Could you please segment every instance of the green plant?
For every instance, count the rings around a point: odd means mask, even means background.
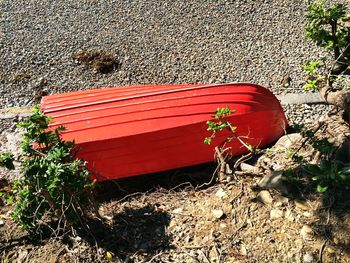
[[[5,167],[10,170],[14,170],[15,168],[14,163],[13,165],[14,157],[12,153],[5,153],[1,155],[0,156],[0,166]]]
[[[57,219],[71,225],[82,223],[85,208],[91,203],[91,192],[93,188],[93,183],[90,179],[90,174],[86,168],[86,163],[74,157],[76,150],[74,146],[74,142],[61,140],[60,133],[65,128],[61,127],[53,129],[48,128],[50,118],[46,116],[36,107],[33,115],[21,122],[18,126],[24,130],[23,140],[21,144],[22,154],[18,159],[21,163],[21,178],[12,186],[16,192],[15,197],[15,207],[12,217],[24,228],[30,231],[35,230],[46,218]],[[13,154],[6,153],[1,155],[0,160],[0,164],[9,168],[13,168]]]
[[[302,162],[303,158],[303,156],[297,152],[291,149],[287,149],[287,154],[286,158],[288,159],[292,159],[294,162],[298,162],[298,163]]]
[[[349,70],[350,60],[350,27],[346,22],[350,20],[350,16],[346,14],[347,10],[343,4],[331,4],[332,1],[318,0],[309,5],[306,26],[306,36],[319,46],[325,48],[333,54],[334,61],[327,70],[326,58],[321,61],[311,61],[304,64],[303,68],[308,77],[304,86],[304,90],[318,90],[324,86],[328,85],[328,88],[332,88],[334,82],[341,82],[342,80],[338,76]],[[324,76],[325,72],[329,72],[326,77]]]
[[[323,0],[319,0],[309,4],[308,11],[306,29],[306,36],[314,41],[318,46],[323,47],[333,52],[334,59],[338,60],[342,54],[342,60],[348,61],[349,50],[348,46],[350,42],[350,27],[344,26],[343,22],[349,19],[349,17],[346,13],[346,7],[341,4],[332,4],[331,1]]]
[[[317,183],[317,191],[322,193],[326,191],[330,188],[337,188],[341,187],[345,185],[349,185],[350,181],[350,165],[346,165],[336,161],[332,160],[333,161],[327,160],[321,160],[320,165],[313,164],[309,164],[303,167],[304,171],[312,175],[312,179]]]
[[[227,129],[233,133],[234,133],[236,129],[226,118],[231,114],[236,112],[235,110],[231,110],[227,105],[225,108],[218,108],[213,116],[211,116],[215,119],[212,121],[207,121],[207,125],[208,125],[207,131],[212,131],[212,132],[211,136],[204,139],[204,143],[209,145],[216,136],[216,133],[225,130],[223,129]],[[230,137],[226,139],[229,141],[233,138]]]

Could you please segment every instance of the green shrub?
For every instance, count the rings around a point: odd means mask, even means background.
[[[65,128],[61,127],[52,130],[48,128],[50,118],[46,116],[36,106],[34,114],[18,124],[24,131],[23,140],[21,144],[22,154],[18,159],[21,163],[21,174],[20,178],[13,186],[15,194],[15,207],[12,217],[25,229],[32,231],[49,218],[58,220],[70,225],[82,223],[84,216],[84,211],[91,203],[91,192],[93,188],[93,184],[90,179],[90,174],[86,167],[86,163],[74,157],[76,150],[74,146],[74,142],[61,140],[60,133]],[[0,161],[0,165],[11,169],[14,168],[13,161],[13,155],[9,153],[1,154]]]

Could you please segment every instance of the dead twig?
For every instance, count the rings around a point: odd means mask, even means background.
[[[319,252],[319,258],[318,262],[321,263],[323,263],[323,255],[324,249],[325,249],[328,242],[328,240],[325,240],[322,245]]]
[[[163,252],[161,252],[159,253],[154,256],[148,261],[145,263],[150,263],[154,261],[152,260],[154,260],[163,254]]]

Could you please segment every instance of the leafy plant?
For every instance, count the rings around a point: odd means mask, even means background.
[[[211,136],[204,139],[204,143],[209,145],[216,136],[216,133],[225,130],[223,129],[227,129],[234,133],[236,129],[236,127],[232,126],[230,122],[225,119],[231,114],[236,112],[235,110],[231,110],[227,105],[225,108],[218,108],[215,113],[216,114],[212,116],[214,119],[214,121],[207,121],[208,128],[207,129],[208,131],[212,131],[212,132]],[[227,138],[228,142],[232,138]]]
[[[286,158],[288,159],[292,159],[295,163],[296,162],[300,163],[303,159],[303,156],[297,152],[290,149],[287,150],[287,154]]]
[[[347,73],[350,69],[350,27],[345,23],[350,20],[350,16],[346,14],[347,11],[345,6],[341,4],[331,4],[332,1],[322,0],[317,0],[309,5],[306,26],[306,36],[319,46],[325,48],[333,53],[334,62],[328,67],[325,58],[320,61],[311,61],[304,64],[303,68],[308,77],[304,86],[303,87],[305,90],[312,91],[320,90],[323,86],[328,86],[328,88],[333,89],[333,84],[343,82],[342,74]],[[326,72],[328,76],[324,76]]]
[[[333,188],[342,186],[350,184],[350,165],[345,165],[339,162],[332,160],[333,161],[327,160],[322,160],[319,165],[313,164],[309,164],[303,167],[304,171],[312,175],[312,180],[316,181],[317,185],[317,191],[322,193],[326,191],[331,187]]]
[[[343,21],[349,18],[346,14],[346,7],[342,4],[332,4],[331,1],[323,0],[319,0],[310,4],[308,8],[306,31],[306,36],[314,41],[318,46],[323,47],[333,52],[334,60],[338,60],[342,54],[341,60],[348,63],[349,61],[349,57],[350,27],[344,26]]]
[[[0,156],[0,166],[6,167],[6,168],[10,170],[14,170],[15,168],[14,163],[13,165],[14,157],[12,153],[5,153],[1,155]]]
[[[61,127],[53,129],[49,129],[50,118],[46,116],[40,111],[38,107],[35,107],[35,113],[17,125],[24,130],[23,140],[21,144],[22,154],[19,158],[21,165],[21,178],[12,186],[16,192],[15,199],[16,205],[12,217],[24,228],[30,231],[34,230],[47,218],[56,218],[60,221],[64,221],[67,224],[74,225],[82,222],[85,208],[91,203],[91,193],[94,184],[90,179],[90,174],[86,167],[86,163],[74,157],[76,150],[74,146],[74,142],[61,140],[60,133],[65,128]],[[13,168],[13,155],[9,153],[1,154],[0,161],[0,165],[9,168]]]

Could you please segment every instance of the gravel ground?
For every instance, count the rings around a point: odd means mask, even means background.
[[[307,1],[264,0],[210,1],[206,0],[190,1],[157,1],[153,0],[121,1],[112,0],[108,1],[86,0],[64,1],[43,0],[39,1],[9,0],[0,0],[0,108],[31,105],[39,86],[52,93],[106,86],[155,83],[217,83],[242,81],[258,83],[268,87],[276,94],[295,92],[301,88],[304,79],[301,68],[301,63],[320,56],[320,51],[306,41],[303,31]],[[76,64],[72,58],[73,53],[87,49],[95,49],[107,51],[118,56],[121,66],[110,74],[95,73]],[[325,107],[319,106],[305,114],[302,107],[287,107],[287,115],[295,121],[305,117],[310,118],[324,111]],[[292,77],[289,85],[285,86],[280,83],[288,76]]]

